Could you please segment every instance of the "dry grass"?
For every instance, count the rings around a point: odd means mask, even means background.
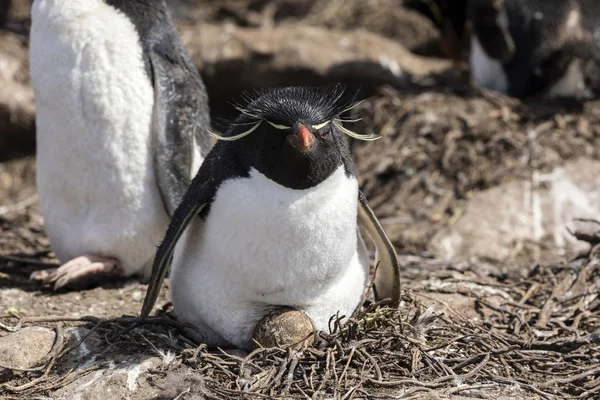
[[[600,394],[600,255],[597,245],[589,254],[565,265],[537,266],[522,274],[499,275],[482,280],[473,278],[477,263],[464,268],[428,292],[459,292],[472,284],[480,288],[469,292],[479,318],[468,319],[452,309],[452,305],[439,312],[433,306],[426,308],[410,290],[405,292],[400,310],[393,310],[382,304],[366,303],[354,317],[344,324],[332,319],[330,333],[320,333],[316,344],[301,349],[259,349],[246,356],[220,351],[209,351],[204,345],[196,346],[179,334],[179,324],[168,313],[145,322],[143,326],[133,316],[104,320],[93,317],[2,317],[1,329],[14,330],[27,325],[52,324],[57,334],[55,344],[43,364],[33,370],[0,372],[3,382],[0,393],[9,396],[31,396],[50,393],[84,375],[106,366],[115,354],[156,354],[158,348],[165,354],[170,351],[174,356],[166,367],[148,374],[164,374],[184,366],[195,371],[205,384],[204,393],[207,398],[297,398],[333,398],[387,397],[392,391],[402,398],[419,398],[425,393],[434,392],[440,395],[461,394],[486,398],[501,394],[527,394],[546,399],[589,399]],[[73,371],[60,363],[81,342],[66,346],[67,338],[62,334],[65,324],[85,324],[100,342],[93,346],[103,350],[92,367]],[[500,304],[492,304],[485,299],[492,292],[504,299]]]

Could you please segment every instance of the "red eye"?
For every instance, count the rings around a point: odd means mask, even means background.
[[[321,135],[322,138],[326,138],[327,134],[326,132],[322,132]]]

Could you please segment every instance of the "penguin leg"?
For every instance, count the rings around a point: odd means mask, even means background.
[[[94,278],[103,275],[109,276],[112,275],[119,275],[122,270],[119,261],[113,258],[95,255],[84,255],[75,258],[62,265],[57,269],[50,272],[46,270],[33,272],[30,279],[41,281],[46,284],[53,284],[53,289],[57,290],[66,286],[78,283],[87,283]]]

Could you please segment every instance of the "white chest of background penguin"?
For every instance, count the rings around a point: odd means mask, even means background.
[[[367,140],[377,137],[353,134],[341,125],[339,115],[353,105],[341,86],[328,89],[306,88],[287,88],[268,91],[250,103],[208,155],[175,214],[155,259],[152,278],[141,315],[146,317],[153,307],[169,262],[174,253],[170,285],[174,309],[179,319],[196,325],[204,334],[191,333],[195,339],[213,346],[231,344],[248,349],[255,325],[268,312],[278,306],[290,306],[305,312],[318,330],[328,330],[329,319],[337,313],[348,316],[356,309],[367,285],[370,261],[358,230],[357,216],[374,239],[381,261],[376,282],[377,294],[399,301],[399,265],[394,249],[359,191],[346,135]]]
[[[209,120],[207,98],[200,76],[183,48],[164,1],[154,0],[37,0],[33,3],[30,54],[31,74],[37,109],[37,182],[42,211],[52,248],[62,262],[70,260],[45,279],[57,288],[73,281],[87,281],[95,274],[116,273],[125,276],[136,274],[149,276],[152,258],[169,220],[169,215],[179,202],[209,147],[208,134]]]
[[[597,0],[470,0],[468,12],[472,27],[470,63],[473,77],[477,85],[518,96],[525,96],[538,93],[551,97],[572,97],[585,98],[593,96],[600,88],[600,8]]]

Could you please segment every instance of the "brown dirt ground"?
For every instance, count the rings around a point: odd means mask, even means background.
[[[474,193],[519,178],[527,178],[533,169],[545,171],[579,156],[600,159],[600,109],[597,103],[548,102],[534,99],[523,101],[472,88],[467,80],[450,82],[442,80],[415,82],[402,90],[383,87],[354,111],[363,119],[352,127],[359,132],[379,132],[384,138],[371,144],[352,144],[361,185],[402,256],[403,302],[398,312],[368,304],[354,320],[305,351],[268,350],[253,353],[246,360],[194,346],[180,335],[168,313],[153,325],[135,327],[131,318],[139,313],[146,286],[133,280],[106,283],[88,290],[55,293],[28,280],[29,274],[36,269],[52,267],[56,262],[45,234],[35,192],[35,161],[32,156],[0,163],[0,256],[0,337],[20,320],[25,325],[44,325],[62,331],[59,321],[92,329],[102,352],[94,355],[94,366],[69,371],[72,356],[65,351],[56,354],[57,363],[41,371],[20,372],[0,367],[0,398],[53,398],[75,378],[86,376],[116,360],[156,356],[156,348],[174,352],[174,360],[144,373],[139,380],[141,391],[162,388],[161,398],[262,398],[274,397],[407,398],[479,398],[588,399],[600,397],[600,283],[597,252],[573,261],[545,262],[532,259],[526,247],[515,262],[500,265],[484,262],[442,263],[428,258],[427,245],[433,234],[459,217]],[[343,2],[228,0],[220,3],[180,1],[182,17],[228,21],[244,25],[297,20],[339,28],[354,28],[373,15],[369,12],[398,3],[390,1],[365,1],[364,12],[353,11],[343,19]],[[414,36],[388,24],[363,23],[392,37]],[[175,374],[193,372],[203,384],[191,384]],[[169,300],[166,287],[157,303],[161,307]],[[34,386],[22,388],[17,387],[42,377]],[[409,25],[408,32],[419,25]],[[145,398],[139,393],[131,398]]]

